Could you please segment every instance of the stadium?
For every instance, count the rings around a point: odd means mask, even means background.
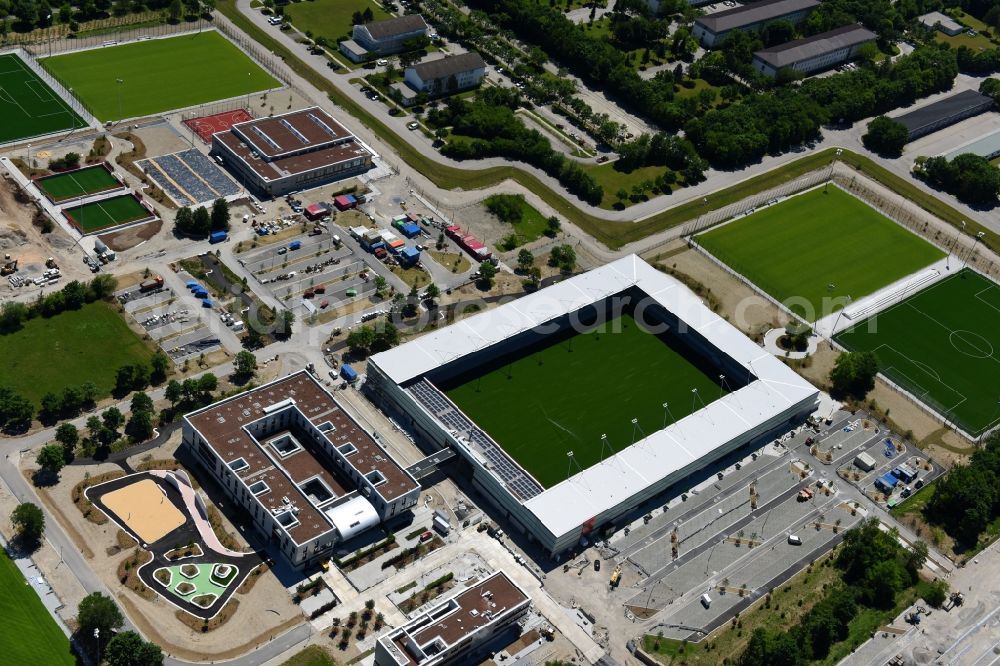
[[[473,469],[472,484],[489,498],[506,518],[554,558],[574,547],[584,538],[620,521],[647,501],[742,446],[762,443],[802,421],[817,405],[820,392],[709,309],[680,282],[631,255],[370,357],[365,387],[373,401],[396,413],[433,447],[454,449]]]

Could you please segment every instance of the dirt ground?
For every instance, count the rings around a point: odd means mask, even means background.
[[[88,560],[88,564],[112,591],[131,619],[147,637],[160,645],[166,653],[185,660],[202,661],[228,659],[249,651],[304,619],[298,607],[293,604],[287,592],[273,575],[264,572],[248,594],[237,594],[233,597],[239,600],[239,607],[234,617],[216,630],[205,633],[192,630],[176,619],[176,608],[157,594],[151,602],[122,587],[116,576],[120,555],[108,556],[109,549],[115,549],[118,527],[111,521],[101,526],[89,522],[73,504],[71,495],[72,488],[89,474],[93,476],[108,471],[121,469],[114,465],[106,464],[97,466],[68,466],[61,471],[59,483],[47,489],[43,498]],[[149,453],[155,457],[167,458],[167,452],[177,448],[174,437],[168,443]],[[228,530],[235,534],[240,533],[224,518]],[[0,505],[6,499],[0,493]],[[70,585],[69,595],[74,595]]]
[[[101,235],[99,237],[108,247],[117,252],[119,252],[130,249],[154,237],[162,228],[163,224],[162,219],[144,224],[138,225],[119,231]]]

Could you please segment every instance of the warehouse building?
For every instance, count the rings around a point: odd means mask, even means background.
[[[408,14],[403,16],[353,26],[352,39],[339,42],[339,50],[353,62],[360,63],[373,58],[408,50],[410,45],[429,36],[430,28],[420,14]]]
[[[422,611],[401,627],[388,631],[376,641],[374,666],[444,666],[448,664],[479,663],[469,659],[476,648],[509,628],[528,612],[531,598],[502,571],[497,571],[478,583]]]
[[[350,132],[319,107],[312,107],[271,117],[256,119],[233,125],[228,131],[216,133],[212,138],[212,155],[229,169],[242,185],[263,197],[273,197],[318,186],[362,173],[372,168],[374,154]]]
[[[862,45],[875,43],[877,35],[859,24],[854,24],[806,38],[797,40],[755,52],[752,65],[756,70],[773,79],[779,71],[787,68],[796,72],[807,74],[831,68],[854,59]]]
[[[695,21],[692,34],[703,46],[710,48],[721,43],[730,32],[738,30],[743,31],[760,30],[769,24],[778,21],[802,22],[820,4],[819,0],[763,0],[720,12],[701,17]]]
[[[1000,156],[1000,131],[988,135],[947,154],[947,159],[951,160],[962,154],[974,154],[989,160],[993,159]]]
[[[397,414],[433,448],[453,448],[472,470],[470,481],[526,537],[557,558],[592,534],[625,521],[639,506],[739,448],[764,443],[802,422],[817,407],[819,391],[712,311],[679,281],[653,268],[633,254],[438,330],[370,358],[365,386],[372,401]],[[675,340],[707,367],[739,384],[737,388],[669,423],[664,416],[663,428],[635,438],[632,444],[545,489],[493,437],[462,412],[439,387],[459,375],[474,374],[498,358],[510,358],[552,337],[572,333],[584,312],[606,313],[627,298],[658,326],[674,331]],[[626,407],[621,416],[626,422],[634,416]]]
[[[263,538],[276,547],[296,569],[313,566],[332,556],[337,546],[412,508],[419,498],[420,486],[353,417],[349,415],[309,372],[302,371],[188,414],[184,419],[182,444],[243,511]]]
[[[995,101],[990,97],[973,90],[964,90],[895,118],[893,119],[905,126],[908,131],[908,140],[911,141],[986,111],[993,107]]]
[[[955,20],[940,12],[934,11],[921,16],[917,19],[925,26],[931,29],[936,29],[949,36],[955,36],[961,33],[965,28]]]

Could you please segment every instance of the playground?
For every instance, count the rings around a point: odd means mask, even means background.
[[[103,504],[124,521],[132,532],[138,535],[143,542],[148,544],[155,543],[171,532],[184,524],[185,518],[169,499],[159,485],[150,479],[144,479],[108,493],[102,497]]]

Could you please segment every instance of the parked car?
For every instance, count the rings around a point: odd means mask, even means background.
[[[411,122],[407,124],[407,129],[411,130],[415,130],[418,129],[419,125],[416,121],[411,121]]]

